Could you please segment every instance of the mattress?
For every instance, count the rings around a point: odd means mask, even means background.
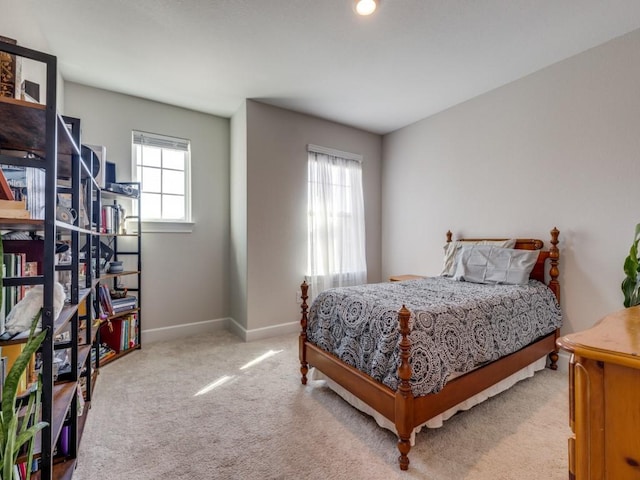
[[[400,339],[397,312],[403,304],[411,311],[410,330],[412,378],[410,382],[414,397],[439,392],[449,379],[516,351],[559,328],[562,323],[562,315],[555,296],[546,285],[531,279],[527,285],[488,285],[457,281],[446,277],[434,277],[403,282],[395,282],[331,289],[320,293],[310,307],[307,326],[307,337],[309,341],[394,390],[398,387],[399,343]]]

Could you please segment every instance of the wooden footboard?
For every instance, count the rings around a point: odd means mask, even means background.
[[[558,352],[555,341],[559,336],[559,330],[554,331],[520,350],[448,382],[440,392],[418,397],[413,396],[410,383],[412,372],[410,363],[411,353],[410,330],[409,326],[410,312],[403,306],[398,313],[400,340],[400,365],[398,369],[399,385],[395,391],[308,341],[307,336],[308,306],[308,285],[304,281],[301,286],[302,302],[301,332],[299,338],[299,351],[301,379],[302,384],[306,384],[310,364],[395,424],[398,435],[399,465],[401,470],[407,470],[409,465],[410,438],[414,428],[506,378],[547,354],[550,360],[550,368],[557,369]],[[558,229],[551,230],[551,246],[548,252],[541,252],[539,262],[550,259],[550,280],[548,285],[559,301],[560,291],[558,280]],[[523,247],[530,249],[539,249],[543,246],[539,240],[540,244],[535,247]],[[529,245],[535,240],[520,240]],[[540,275],[539,267],[535,275]]]

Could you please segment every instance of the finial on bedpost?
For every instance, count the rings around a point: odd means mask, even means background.
[[[559,230],[554,227],[551,231],[551,246],[549,250],[550,265],[550,278],[549,287],[555,295],[559,304],[560,302],[560,285],[558,281],[559,271],[558,266],[560,253],[557,246],[559,242],[558,238],[559,236]],[[557,363],[559,358],[557,346],[556,349],[549,354],[550,363],[549,368],[553,370],[557,370]],[[559,336],[559,329],[556,329],[555,334],[556,341]]]
[[[299,355],[301,367],[300,366],[301,378],[301,383],[306,386],[307,380],[308,364],[306,360],[306,350],[307,330],[308,312],[307,314],[308,307],[307,302],[309,285],[307,284],[305,279],[301,285],[301,298],[302,302],[301,309],[302,314],[300,322],[301,328],[301,332],[299,338]]]
[[[410,333],[409,323],[410,317],[410,311],[403,305],[398,314],[399,324],[399,329],[401,336],[399,347],[400,349],[400,365],[398,369],[399,385],[396,394],[395,406],[396,410],[396,429],[398,433],[398,449],[401,455],[398,457],[399,465],[401,470],[408,470],[409,462],[408,454],[411,448],[410,437],[413,424],[408,424],[413,418],[413,395],[411,389],[410,381],[412,374],[410,363],[410,356],[411,344],[408,337]],[[403,419],[404,423],[398,423],[398,419]]]
[[[452,241],[452,233],[449,229],[446,233],[446,242],[449,243]]]

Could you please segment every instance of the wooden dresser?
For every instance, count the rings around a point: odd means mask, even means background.
[[[569,380],[570,424],[573,434],[569,441],[569,478],[580,480],[597,480],[604,479],[615,480],[640,479],[640,306],[615,312],[603,318],[591,329],[559,338],[556,345],[572,354],[569,369]]]

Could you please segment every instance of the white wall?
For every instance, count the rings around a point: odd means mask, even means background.
[[[247,302],[248,298],[247,273],[248,268],[247,249],[247,129],[246,102],[243,102],[241,108],[231,117],[231,145],[230,168],[230,253],[229,257],[230,313],[237,325],[246,331],[247,327]],[[242,331],[238,334],[243,336]]]
[[[384,275],[406,273],[438,274],[441,269],[444,235],[448,229],[466,236],[508,236],[535,237],[548,241],[548,231],[556,225],[560,231],[562,302],[565,319],[564,333],[587,328],[606,313],[622,308],[621,282],[624,276],[622,266],[632,240],[635,224],[639,222],[640,178],[640,35],[639,30],[562,62],[386,136],[383,140],[383,200],[382,269]]]
[[[373,134],[332,122],[274,107],[250,100],[246,104],[246,204],[247,278],[245,291],[232,292],[232,297],[246,294],[246,308],[247,322],[236,331],[245,338],[252,339],[299,329],[300,308],[296,301],[296,294],[306,272],[307,236],[307,145],[311,143],[363,155],[363,180],[366,223],[368,277],[371,282],[381,280],[380,256],[381,168],[381,136]]]
[[[192,233],[144,233],[142,242],[143,254],[143,280],[142,317],[143,341],[194,332],[200,327],[209,327],[217,321],[226,322],[229,310],[228,304],[229,182],[229,120],[155,102],[67,82],[65,90],[65,113],[81,119],[82,142],[107,146],[107,160],[116,163],[116,181],[126,181],[131,179],[131,130],[139,130],[179,137],[191,140],[192,170],[192,211],[195,224]]]

